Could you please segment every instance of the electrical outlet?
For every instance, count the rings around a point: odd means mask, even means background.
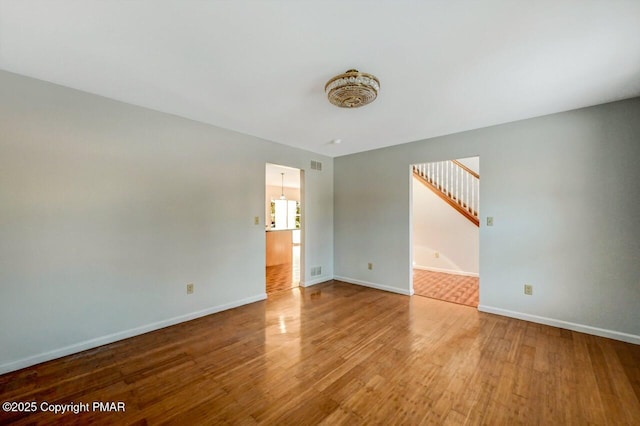
[[[436,258],[439,258],[440,256],[440,254],[437,250],[434,254],[435,259]]]
[[[187,294],[193,294],[194,292],[194,285],[193,283],[189,283],[186,288],[187,290]]]
[[[372,263],[368,263],[368,269],[371,270],[373,269],[373,265]]]
[[[259,225],[260,221],[259,216],[255,216],[254,219],[254,225]]]
[[[527,295],[532,295],[533,293],[533,286],[529,284],[525,284],[524,287],[524,294]]]
[[[486,220],[486,225],[489,226],[493,226],[494,222],[494,218],[492,217],[487,217]]]

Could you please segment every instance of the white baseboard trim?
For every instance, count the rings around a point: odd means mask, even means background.
[[[414,269],[425,270],[435,272],[439,272],[457,275],[475,277],[479,277],[478,273],[471,272],[467,272],[455,270],[451,270],[447,269],[431,267],[418,265],[414,265],[413,267]]]
[[[390,292],[401,294],[409,296],[413,295],[413,289],[409,290],[400,289],[398,288],[370,282],[339,276],[334,276],[334,279],[352,284],[359,285],[372,288]]]
[[[334,278],[330,276],[322,276],[312,280],[301,282],[300,281],[300,286],[304,287],[308,287],[329,281]]]
[[[478,311],[519,319],[527,321],[551,326],[598,336],[640,345],[640,336],[631,334],[579,324],[550,318],[502,309],[484,305],[478,305]]]
[[[254,296],[229,303],[186,314],[160,321],[126,330],[88,340],[21,359],[0,365],[0,374],[6,373],[58,358],[73,354],[107,344],[177,324],[219,312],[266,299],[266,293],[262,293]]]

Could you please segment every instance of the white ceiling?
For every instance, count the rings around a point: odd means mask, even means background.
[[[267,163],[265,169],[265,184],[267,185],[280,187],[295,188],[297,189],[301,187],[300,178],[300,170],[294,168]],[[284,173],[284,176],[281,174]]]
[[[396,1],[245,0],[223,1],[161,0],[102,1],[94,0],[0,0],[0,68],[5,70],[223,127],[333,157],[640,95],[640,0],[486,0]],[[323,89],[327,79],[352,67],[378,76],[382,89],[375,103],[353,110],[340,109],[327,102]],[[337,137],[343,141],[339,146],[328,143]]]

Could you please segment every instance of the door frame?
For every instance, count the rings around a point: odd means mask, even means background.
[[[264,174],[265,178],[263,187],[265,192],[263,194],[263,203],[266,203],[267,199],[267,187],[266,174],[268,166],[273,166],[298,172],[299,180],[300,214],[300,253],[299,266],[300,274],[298,286],[305,287],[304,283],[305,273],[305,242],[305,190],[304,169],[289,165],[270,162],[265,162]],[[263,259],[266,259],[266,234],[265,235],[265,242],[263,245]],[[264,216],[265,232],[266,233],[266,226],[271,217],[268,216]],[[265,293],[267,284],[265,275],[264,283]],[[264,210],[266,215],[266,204]],[[266,261],[265,263],[265,272],[266,270]]]

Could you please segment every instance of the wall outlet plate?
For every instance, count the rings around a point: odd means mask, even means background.
[[[532,295],[533,293],[533,286],[529,284],[525,284],[524,287],[524,294],[527,295]]]
[[[372,263],[368,263],[368,269],[371,270],[373,269],[373,265]]]
[[[193,294],[194,290],[194,285],[193,283],[189,283],[186,288],[187,290],[187,294]]]

